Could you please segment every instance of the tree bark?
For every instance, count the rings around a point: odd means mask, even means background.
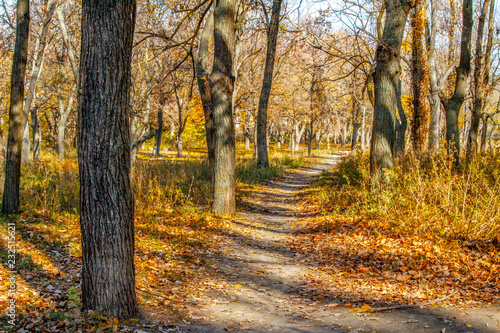
[[[214,19],[213,12],[209,16],[201,34],[198,54],[196,60],[196,71],[197,81],[205,119],[205,123],[207,147],[209,167],[211,179],[212,190],[213,192],[215,181],[215,131],[213,121],[213,113],[211,95],[209,81],[209,76],[207,71],[207,67],[209,51],[209,46],[210,38],[213,32]]]
[[[411,136],[413,148],[419,152],[424,151],[428,130],[429,108],[427,102],[428,88],[427,70],[428,66],[426,56],[426,50],[424,49],[423,42],[426,17],[425,10],[426,6],[423,0],[417,0],[411,16],[412,26],[412,77],[413,99],[413,119],[411,129]]]
[[[464,100],[467,89],[467,82],[470,74],[471,68],[470,53],[471,55],[471,39],[473,20],[472,12],[473,8],[473,0],[463,0],[462,25],[460,52],[460,62],[456,72],[456,78],[454,91],[452,96],[448,98],[442,93],[440,93],[440,98],[446,114],[446,139],[449,151],[453,154],[453,160],[455,167],[459,167],[460,141],[459,125],[458,123],[460,110]]]
[[[161,146],[163,127],[163,112],[161,106],[158,111],[158,119],[157,117],[158,126],[156,131],[155,140],[155,146],[154,155],[159,157],[160,155],[161,157]]]
[[[38,109],[37,107],[33,107],[31,111],[32,126],[33,138],[33,160],[35,161],[39,161],[40,159],[41,143],[41,129],[40,122],[38,116]]]
[[[282,0],[273,0],[272,12],[270,24],[268,28],[267,39],[267,50],[265,67],[264,72],[264,77],[259,102],[257,121],[257,143],[258,147],[257,165],[261,167],[269,167],[268,153],[267,148],[268,143],[266,131],[267,131],[267,111],[271,88],[272,86],[273,72],[279,26],[281,7]]]
[[[308,138],[308,155],[309,157],[312,156],[312,144],[314,136],[314,130],[313,125],[314,127],[314,121],[312,116],[310,117],[308,133],[309,134],[307,138]]]
[[[478,137],[479,127],[482,115],[485,97],[485,85],[489,82],[484,82],[484,71],[486,67],[490,67],[486,64],[487,57],[483,50],[482,44],[483,40],[483,36],[486,18],[491,0],[484,0],[479,20],[477,31],[475,55],[474,78],[474,89],[473,108],[471,116],[471,123],[468,134],[467,143],[467,156],[470,157],[472,152],[477,152],[478,146]],[[483,64],[483,54],[485,59]]]
[[[429,151],[435,151],[439,149],[441,130],[441,112],[439,94],[440,89],[438,81],[436,57],[437,57],[435,46],[437,31],[438,20],[437,15],[437,0],[431,0],[430,3],[431,12],[430,21],[427,22],[428,30],[427,46],[429,67],[429,75],[430,93],[428,96],[430,108],[429,141]]]
[[[20,177],[21,159],[23,135],[23,114],[24,84],[28,52],[29,30],[30,19],[29,4],[29,0],[18,0],[17,5],[16,38],[15,42],[12,66],[9,117],[9,128],[6,151],[5,179],[2,203],[2,214],[14,214],[19,212],[20,201],[19,199]]]
[[[396,137],[396,112],[398,109],[398,93],[401,69],[400,60],[400,54],[405,25],[410,8],[410,1],[404,0],[387,0],[385,3],[386,16],[383,34],[376,52],[376,59],[377,65],[374,74],[374,84],[375,88],[374,95],[375,104],[370,156],[370,170],[372,183],[377,184],[384,181],[384,169],[392,169],[394,164],[394,152]]]
[[[82,238],[82,308],[84,312],[90,310],[100,313],[110,318],[123,320],[137,316],[134,259],[134,202],[130,174],[130,132],[129,128],[130,110],[131,63],[134,28],[136,15],[136,0],[82,0],[82,22],[79,107],[78,112],[78,152],[80,183],[80,222]]]
[[[361,133],[361,149],[364,151],[366,148],[366,108],[367,107],[363,106],[362,112],[362,116]]]
[[[352,133],[351,151],[357,150],[356,149],[358,141],[358,132],[360,125],[358,118],[359,118],[360,109],[359,102],[354,95],[353,93],[352,95],[353,102],[352,117],[352,128],[353,126]]]
[[[214,61],[212,73],[210,77],[210,87],[213,112],[213,122],[215,130],[215,173],[213,212],[217,214],[234,214],[236,210],[235,203],[235,133],[232,109],[232,94],[234,86],[234,77],[232,71],[233,58],[235,42],[234,26],[236,10],[236,0],[217,0],[214,15]]]

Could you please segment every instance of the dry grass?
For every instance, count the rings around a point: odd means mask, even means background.
[[[455,305],[474,306],[500,302],[500,248],[498,243],[500,227],[500,197],[499,188],[500,156],[496,154],[478,156],[458,172],[451,168],[446,154],[417,156],[409,153],[389,175],[388,182],[376,190],[370,188],[367,153],[347,157],[333,171],[324,173],[307,195],[308,202],[304,203],[302,213],[307,212],[312,216],[303,219],[299,231],[290,244],[293,250],[320,264],[317,274],[323,276],[320,281],[335,281],[335,287],[325,284],[325,293],[332,292],[347,296],[346,303],[361,302],[369,303],[388,302],[408,304],[426,301],[446,296],[458,290],[458,294],[446,301]]]
[[[117,325],[112,318],[82,318],[79,313],[81,256],[78,207],[79,193],[77,157],[61,160],[50,154],[45,154],[41,162],[22,168],[21,197],[23,212],[20,216],[0,217],[0,233],[7,234],[8,222],[16,222],[17,268],[17,313],[19,317],[17,329],[23,327],[29,330],[52,332],[87,330],[98,328],[102,331],[113,331]],[[210,185],[208,167],[201,150],[187,151],[184,158],[175,158],[172,152],[159,159],[143,154],[138,160],[134,170],[133,183],[136,202],[136,274],[138,287],[167,297],[173,300],[194,301],[203,289],[203,282],[207,280],[207,271],[213,251],[219,246],[221,234],[225,227],[225,220],[209,214],[210,196]],[[289,157],[281,153],[271,155],[271,168],[265,169],[257,168],[250,155],[238,152],[237,172],[239,188],[264,181],[281,173],[286,169],[303,165],[306,161],[299,157]],[[181,318],[184,310],[182,303],[171,302],[143,293],[138,293],[141,307],[155,307],[155,313],[161,309],[163,318]],[[6,278],[10,276],[7,268],[8,244],[6,239],[0,239],[0,308],[4,308],[9,300],[6,292],[10,286]],[[5,316],[2,312],[0,331],[7,330]]]
[[[430,233],[455,239],[498,240],[500,232],[500,154],[479,155],[472,159],[468,166],[461,165],[462,171],[457,172],[452,169],[447,155],[443,152],[433,156],[425,155],[417,156],[410,153],[403,158],[395,169],[389,173],[388,182],[377,190],[371,190],[368,169],[368,155],[354,155],[345,159],[334,172],[323,174],[319,182],[321,188],[316,197],[325,210],[336,212],[342,215],[359,215],[370,221],[382,221],[389,232],[423,235]]]

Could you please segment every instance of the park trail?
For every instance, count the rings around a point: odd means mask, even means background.
[[[204,296],[199,305],[188,307],[188,315],[183,323],[176,324],[175,332],[335,332],[437,332],[500,332],[500,313],[492,309],[457,309],[442,307],[438,304],[425,308],[406,309],[380,313],[366,313],[356,312],[344,306],[347,301],[339,294],[320,295],[314,284],[309,284],[306,277],[315,275],[316,279],[321,279],[317,270],[312,270],[316,263],[305,260],[288,248],[288,242],[298,228],[299,219],[306,216],[300,210],[300,193],[308,188],[323,170],[331,169],[340,159],[339,155],[318,158],[316,166],[293,170],[281,178],[258,188],[242,199],[241,210],[231,222],[233,231],[227,235],[228,242],[221,244],[222,248],[214,258],[218,279],[209,294]]]

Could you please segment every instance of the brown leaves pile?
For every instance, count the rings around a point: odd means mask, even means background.
[[[349,217],[341,215],[318,215],[302,219],[302,226],[290,243],[291,249],[303,256],[304,262],[309,262],[313,266],[319,262],[317,277],[305,279],[330,295],[344,298],[346,302],[377,303],[382,302],[410,304],[430,301],[451,294],[455,289],[460,292],[446,301],[455,305],[478,306],[500,302],[500,249],[490,242],[476,242],[448,239],[429,233],[423,236],[407,235],[388,232],[387,226],[358,217]],[[308,202],[306,209],[310,211],[320,209],[312,202]]]

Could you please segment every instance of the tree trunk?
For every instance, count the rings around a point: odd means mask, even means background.
[[[181,158],[182,157],[183,143],[182,132],[179,131],[177,137],[177,157]]]
[[[82,22],[79,107],[78,114],[78,153],[80,180],[80,220],[82,239],[82,311],[91,310],[111,318],[122,320],[135,317],[137,313],[134,260],[134,202],[130,174],[130,132],[129,128],[132,45],[136,13],[136,0],[82,0]]]
[[[2,214],[14,214],[19,212],[20,201],[19,200],[20,176],[22,144],[23,138],[23,114],[24,84],[28,52],[29,30],[30,17],[29,8],[29,0],[18,0],[17,7],[16,35],[12,65],[9,116],[9,128],[6,152],[5,175],[5,179],[2,203]]]
[[[474,89],[473,108],[471,118],[471,125],[468,133],[467,146],[467,156],[470,157],[472,152],[477,152],[478,146],[478,135],[479,127],[483,110],[485,96],[485,85],[489,82],[484,82],[484,67],[490,67],[486,64],[486,60],[483,64],[483,50],[482,45],[485,22],[491,0],[484,0],[479,20],[477,31],[475,56],[474,77]],[[489,12],[493,13],[493,10]]]
[[[212,209],[215,214],[234,214],[236,210],[235,203],[235,134],[231,100],[234,84],[234,77],[232,72],[233,56],[235,43],[234,26],[236,7],[236,0],[218,0],[214,12],[214,60],[213,69],[210,79],[211,96],[213,112],[213,122],[215,130],[215,174],[214,199]]]
[[[294,152],[296,152],[300,150],[300,143],[303,135],[306,129],[306,124],[304,123],[300,129],[299,124],[298,122],[295,126],[295,130],[294,137],[295,140],[294,145]]]
[[[441,132],[441,112],[439,94],[440,89],[438,79],[437,70],[435,42],[436,41],[438,20],[437,15],[437,0],[430,0],[431,14],[430,25],[428,21],[430,36],[426,39],[428,43],[427,45],[429,68],[429,75],[430,93],[428,96],[430,107],[429,143],[429,151],[437,151],[439,147]]]
[[[486,151],[486,147],[488,128],[488,124],[487,119],[486,117],[483,121],[483,124],[481,134],[481,153],[487,152]]]
[[[329,151],[331,147],[330,144],[330,133],[328,133],[327,136],[327,150]]]
[[[250,135],[248,131],[248,129],[246,129],[245,132],[245,150],[250,150]]]
[[[158,121],[155,139],[155,146],[154,155],[159,157],[160,155],[161,157],[161,146],[163,127],[163,112],[161,106],[158,111]]]
[[[373,185],[384,181],[384,169],[392,169],[394,164],[394,151],[396,139],[396,112],[398,109],[398,93],[401,69],[400,60],[400,53],[406,20],[411,6],[410,2],[406,0],[386,0],[386,16],[383,34],[376,51],[376,57],[377,65],[374,73],[375,101],[373,128],[373,134],[371,142],[370,161],[370,172]]]
[[[59,159],[64,159],[65,149],[65,132],[66,128],[67,118],[61,118],[58,125],[58,153]]]
[[[460,61],[459,66],[456,70],[456,76],[455,87],[453,95],[448,98],[441,92],[440,98],[445,110],[446,118],[446,139],[449,149],[453,155],[453,160],[455,167],[459,167],[460,140],[459,125],[458,123],[460,110],[464,100],[467,89],[467,83],[471,68],[470,53],[471,55],[471,39],[473,20],[472,12],[473,0],[463,0],[462,26],[462,30],[460,50]]]
[[[314,122],[312,116],[309,123],[308,148],[308,155],[309,157],[312,156],[312,144],[314,136],[314,128],[313,130]]]
[[[30,133],[30,128],[28,122],[29,118],[26,123],[22,125],[24,126],[22,146],[22,164],[25,165],[29,163],[30,157],[31,148]],[[29,111],[23,118],[23,123],[25,118],[26,119],[27,119],[29,115]]]
[[[416,151],[420,152],[425,149],[425,143],[428,131],[429,108],[427,104],[427,97],[429,88],[427,85],[427,67],[426,50],[424,49],[423,42],[426,17],[425,11],[426,5],[423,0],[416,0],[411,17],[412,33],[412,77],[413,99],[413,119],[411,127],[411,136],[413,147]]]
[[[361,149],[364,151],[366,148],[366,108],[367,107],[363,106],[362,112],[362,116],[361,135]]]
[[[38,116],[38,109],[37,107],[33,107],[31,111],[32,126],[33,138],[33,160],[35,161],[39,161],[40,159],[41,145],[41,129],[40,122]]]
[[[352,128],[353,126],[352,133],[351,151],[357,150],[356,149],[358,141],[358,132],[360,125],[359,120],[358,122],[359,112],[359,103],[353,93],[352,97],[353,99],[352,121]]]
[[[204,113],[206,133],[207,149],[208,160],[211,179],[212,192],[213,191],[215,182],[215,131],[213,121],[213,113],[209,80],[209,76],[207,70],[210,37],[212,36],[214,21],[213,11],[209,16],[200,36],[200,43],[198,53],[196,60],[196,70],[197,82]]]
[[[268,28],[267,39],[267,51],[263,82],[259,102],[257,121],[257,143],[258,147],[257,165],[261,167],[268,167],[269,165],[267,147],[268,142],[266,133],[267,127],[267,111],[272,83],[277,40],[279,29],[279,25],[282,0],[273,0],[272,14],[270,24]]]
[[[408,126],[407,122],[407,118],[402,104],[402,95],[401,80],[399,80],[397,92],[397,104],[399,119],[396,118],[396,136],[395,155],[400,155],[404,154],[405,148],[409,142],[410,136],[406,136],[407,126]],[[405,137],[407,142],[405,144]]]

